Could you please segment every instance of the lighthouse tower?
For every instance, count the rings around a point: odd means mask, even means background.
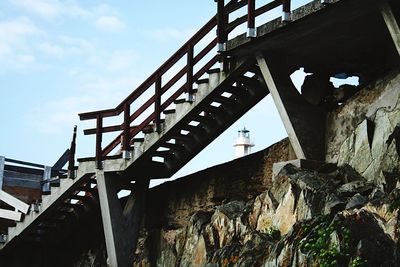
[[[251,142],[250,137],[250,131],[248,130],[244,127],[243,129],[238,131],[238,137],[235,142],[234,144],[235,150],[235,158],[238,158],[247,155],[251,153],[251,147],[255,146],[253,145],[255,144]]]

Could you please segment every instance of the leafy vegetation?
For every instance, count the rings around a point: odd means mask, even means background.
[[[281,234],[279,229],[275,228],[271,228],[267,231],[267,235],[271,240],[275,241],[279,241],[281,238]]]
[[[331,218],[327,216],[320,216],[315,222],[310,225],[303,226],[303,234],[304,238],[300,241],[300,249],[304,252],[309,254],[316,258],[321,267],[331,267],[342,266],[345,262],[349,263],[351,267],[361,267],[366,265],[366,262],[359,257],[355,257],[350,263],[350,231],[343,223],[337,222],[331,222]],[[334,241],[333,234],[337,234],[339,240]]]

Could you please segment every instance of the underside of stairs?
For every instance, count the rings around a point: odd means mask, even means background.
[[[271,40],[277,40],[289,46],[275,31],[282,35],[282,28],[289,24],[287,20],[287,2],[290,10],[290,1],[271,1],[256,9],[243,16],[229,24],[226,20],[226,12],[234,12],[252,2],[231,0],[224,6],[224,1],[218,0],[218,15],[214,17],[205,25],[167,61],[115,108],[111,109],[80,114],[81,120],[94,120],[96,124],[95,128],[84,130],[86,135],[95,135],[96,139],[95,157],[78,159],[79,167],[74,167],[67,177],[60,177],[58,187],[52,187],[50,194],[42,195],[42,201],[28,210],[21,220],[9,226],[6,238],[0,241],[0,249],[16,246],[19,241],[28,242],[51,242],[58,236],[66,235],[86,217],[90,215],[90,211],[103,208],[101,192],[101,179],[98,174],[108,174],[112,178],[116,192],[123,189],[130,190],[134,198],[140,184],[145,192],[150,179],[169,178],[186,164],[218,136],[267,95],[271,92],[275,102],[289,87],[285,81],[281,83],[283,90],[279,92],[272,78],[267,62],[262,58],[263,47],[273,46]],[[286,13],[283,21],[271,21],[271,28],[266,27],[265,35],[271,31],[271,39],[264,37],[259,38],[263,46],[251,45],[258,39],[254,36],[254,27],[249,29],[250,36],[240,37],[244,43],[234,49],[238,51],[236,57],[225,50],[228,35],[235,27],[248,20],[250,27],[255,15],[259,15],[281,5]],[[302,11],[305,18],[321,11],[321,15],[336,4],[357,2],[353,0],[330,0],[326,1],[310,1],[309,6]],[[308,118],[293,108],[285,123],[291,126],[290,116],[301,123],[316,115],[315,108],[311,109],[307,103]],[[320,140],[309,133],[310,126],[304,123],[309,143],[305,146],[302,140],[296,140],[299,146],[310,147]],[[108,146],[102,147],[103,135],[107,133],[113,133],[115,138]],[[115,118],[121,122],[116,125],[103,125],[106,118]],[[294,100],[292,107],[304,102],[300,95],[292,99],[290,94],[287,99]],[[172,69],[179,69],[171,79],[166,73]],[[278,46],[267,51],[273,59]],[[322,127],[314,127],[319,136],[323,136]],[[280,112],[286,112],[285,103],[280,103]],[[147,100],[137,103],[142,95],[148,96]],[[141,216],[135,213],[136,226]],[[183,58],[187,63],[182,67],[179,63]],[[283,65],[277,58],[275,66]],[[293,22],[294,26],[301,26],[301,22]],[[297,137],[293,129],[293,135],[289,134],[289,138]],[[290,141],[296,151],[296,142]],[[300,21],[304,17],[292,16]],[[303,27],[310,25],[305,21]],[[217,38],[213,35],[217,29]],[[198,48],[205,40],[206,44]],[[217,46],[219,51],[212,51]],[[213,38],[208,42],[210,34]],[[299,50],[293,49],[297,55]]]
[[[195,156],[213,140],[257,103],[267,95],[268,91],[258,71],[253,60],[240,65],[228,75],[218,70],[209,70],[207,78],[198,81],[197,88],[189,101],[185,99],[177,99],[174,104],[176,109],[166,111],[158,132],[154,130],[152,125],[142,138],[132,139],[131,151],[131,159],[123,159],[121,153],[104,159],[103,167],[106,172],[114,172],[121,178],[120,189],[131,190],[132,181],[144,180],[170,177]],[[62,178],[58,187],[53,187],[50,195],[43,195],[40,207],[36,211],[32,210],[20,221],[14,226],[8,228],[7,241],[0,246],[4,247],[22,238],[26,241],[42,241],[49,237],[58,235],[65,230],[67,226],[79,221],[79,219],[91,205],[98,205],[95,172],[97,163],[95,158],[79,159],[80,163],[76,173],[76,178]]]

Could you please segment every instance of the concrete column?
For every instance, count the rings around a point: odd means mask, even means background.
[[[400,29],[392,10],[387,0],[385,0],[380,2],[380,9],[385,22],[388,29],[392,38],[399,55],[400,55]]]
[[[135,185],[135,189],[131,194],[123,211],[119,198],[118,200],[116,182],[120,179],[125,178],[111,173],[107,173],[101,170],[97,170],[96,174],[103,225],[109,262],[111,267],[119,267],[132,266],[134,253],[136,249],[141,222],[144,216],[145,208],[146,195],[149,185],[149,180],[144,180],[136,181]]]
[[[286,130],[293,149],[298,159],[310,159],[324,161],[325,157],[325,126],[326,112],[323,107],[309,104],[304,98],[296,89],[290,79],[290,73],[280,61],[281,59],[269,59],[268,64],[265,56],[259,53],[256,57],[259,67],[279,113]]]
[[[125,243],[126,237],[124,233],[124,225],[121,205],[117,196],[117,190],[113,179],[113,175],[106,173],[102,170],[96,170],[96,177],[99,195],[103,226],[109,263],[111,267],[123,267],[128,266],[127,255]]]

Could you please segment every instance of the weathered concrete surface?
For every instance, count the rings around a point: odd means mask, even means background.
[[[368,180],[380,181],[382,185],[386,183],[384,172],[392,172],[400,167],[399,162],[399,156],[396,151],[396,142],[394,139],[389,145],[387,142],[394,129],[400,122],[400,73],[396,70],[376,81],[350,99],[344,104],[329,114],[327,122],[327,154],[326,158],[328,162],[338,163],[339,165],[348,164],[351,166]]]

